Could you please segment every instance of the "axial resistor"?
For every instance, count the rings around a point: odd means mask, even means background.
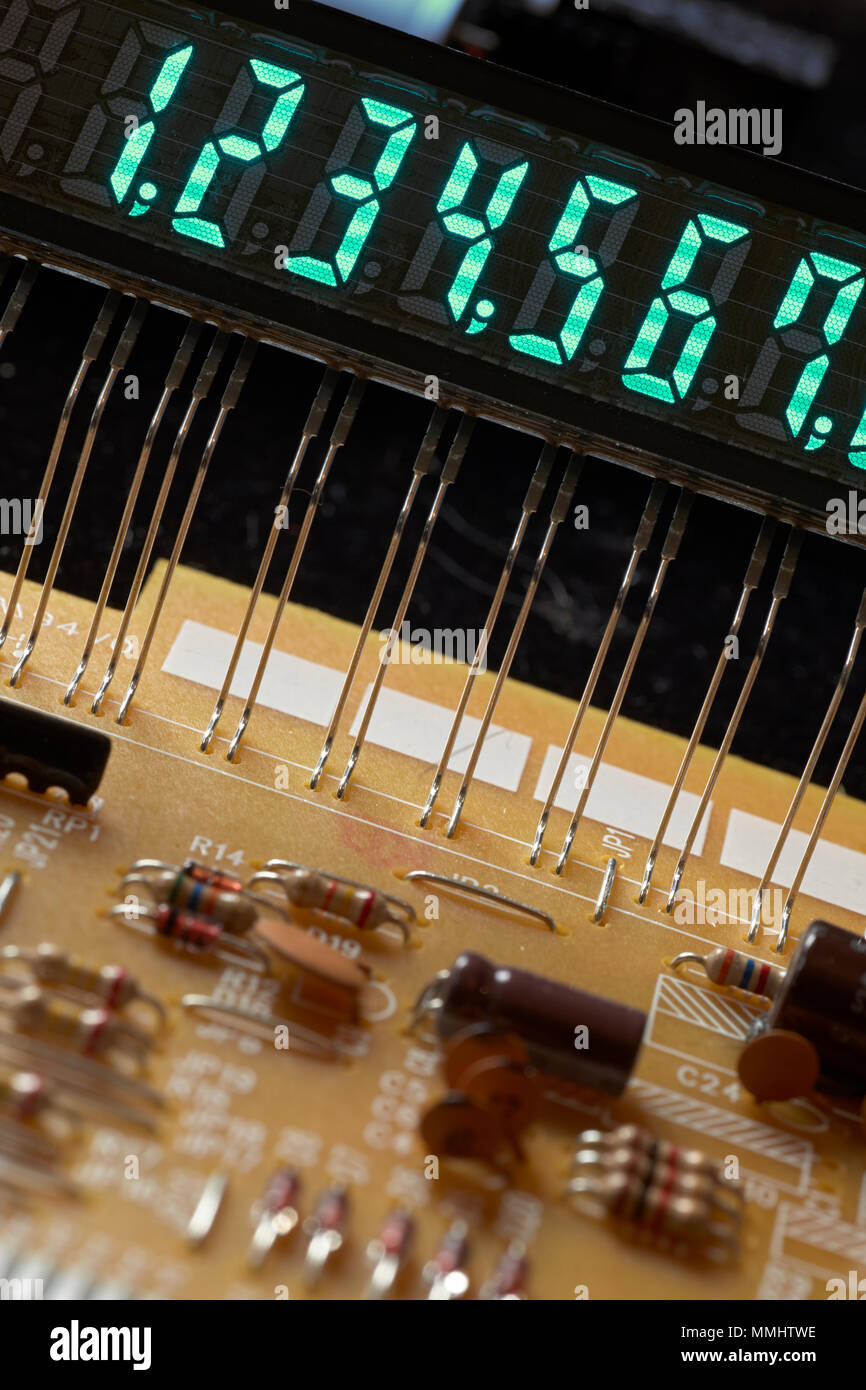
[[[612,1172],[602,1175],[594,1190],[594,1195],[601,1199],[612,1214],[637,1223],[658,1233],[673,1234],[688,1237],[702,1236],[711,1219],[713,1203],[704,1194],[683,1195],[663,1184],[646,1185],[646,1181],[623,1172]]]
[[[415,915],[411,905],[394,896],[350,880],[286,861],[269,861],[263,869],[249,879],[248,889],[257,883],[266,882],[280,885],[293,907],[324,913],[344,921],[361,930],[370,930],[392,923],[400,928],[405,938],[409,937],[408,923]]]
[[[179,867],[157,861],[143,860],[137,862],[122,881],[122,888],[142,883],[161,904],[217,922],[226,930],[242,936],[254,926],[263,905],[246,893],[239,879],[190,860]]]
[[[268,959],[264,952],[251,941],[228,932],[220,923],[193,913],[182,911],[168,904],[144,908],[120,903],[111,909],[110,916],[123,921],[137,930],[143,930],[149,935],[155,935],[202,952],[213,950],[217,955],[232,963],[264,971],[268,965]]]
[[[35,980],[42,984],[98,998],[109,1010],[118,1009],[133,1001],[145,1002],[154,1009],[162,1020],[165,1016],[165,1009],[160,1000],[142,991],[134,977],[123,966],[112,964],[95,967],[49,943],[42,943],[32,952],[13,946],[5,947],[0,954],[0,958],[7,960],[18,960],[26,964]]]
[[[699,1150],[684,1150],[633,1125],[603,1134],[595,1130],[582,1133],[575,1163],[579,1173],[568,1186],[572,1194],[587,1194],[601,1203],[612,1214],[654,1231],[700,1241],[713,1237],[733,1245],[742,1216],[744,1196],[739,1185],[726,1181],[718,1164]]]
[[[680,953],[670,964],[675,970],[680,964],[691,961],[702,965],[709,979],[717,985],[728,985],[772,999],[779,990],[786,972],[778,967],[746,955],[731,948],[721,947],[713,949],[707,956],[689,952]]]
[[[632,1155],[635,1165],[640,1167],[639,1160],[645,1158],[658,1167],[667,1167],[673,1171],[700,1173],[718,1180],[722,1178],[717,1163],[702,1151],[697,1149],[685,1149],[666,1140],[658,1138],[639,1126],[634,1124],[621,1126],[606,1132],[588,1132],[581,1137],[584,1144],[591,1142],[600,1149],[604,1155],[621,1155],[626,1152]],[[623,1161],[620,1156],[617,1161]]]
[[[21,989],[8,1003],[4,1000],[3,1005],[16,1027],[25,1032],[48,1035],[72,1046],[84,1056],[96,1056],[116,1048],[139,1054],[145,1053],[153,1044],[152,1036],[131,1024],[115,1017],[105,1008],[78,1009],[46,993],[35,984]]]

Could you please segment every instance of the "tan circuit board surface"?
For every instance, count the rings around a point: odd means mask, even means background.
[[[169,1022],[147,1074],[168,1102],[153,1136],[113,1122],[83,1128],[65,1168],[81,1188],[80,1199],[5,1203],[1,1238],[62,1266],[82,1264],[147,1296],[185,1298],[308,1296],[299,1274],[306,1237],[298,1231],[254,1274],[245,1265],[254,1204],[277,1165],[291,1162],[302,1175],[301,1215],[333,1182],[348,1182],[352,1203],[347,1244],[321,1281],[317,1298],[358,1299],[370,1274],[365,1249],[397,1203],[414,1208],[419,1230],[401,1296],[425,1297],[420,1271],[456,1213],[469,1220],[471,1297],[514,1237],[529,1246],[529,1298],[721,1299],[767,1297],[826,1298],[826,1281],[866,1261],[865,1145],[856,1108],[806,1102],[759,1105],[737,1083],[738,1043],[756,1009],[744,996],[711,986],[697,969],[674,975],[668,961],[679,951],[743,945],[743,921],[680,925],[662,910],[677,853],[665,846],[645,908],[635,900],[649,841],[585,819],[563,876],[552,869],[569,816],[556,809],[538,868],[527,861],[540,804],[532,796],[548,744],[563,745],[573,714],[573,703],[509,681],[495,723],[532,739],[517,793],[475,781],[455,839],[442,833],[460,778],[450,772],[429,828],[417,826],[433,767],[368,742],[344,802],[334,792],[352,741],[346,731],[375,668],[380,642],[371,638],[335,751],[318,791],[307,787],[324,729],[259,705],[236,763],[224,758],[242,703],[232,696],[209,755],[197,749],[215,699],[212,687],[162,672],[164,659],[190,613],[225,633],[236,633],[247,595],[241,588],[185,569],[176,575],[136,701],[123,728],[113,722],[133,662],[123,661],[99,719],[88,711],[112,642],[99,643],[71,715],[112,734],[114,746],[97,808],[82,814],[6,782],[0,789],[0,870],[21,870],[21,887],[0,928],[0,944],[52,941],[96,962],[120,961],[169,1006]],[[507,1185],[487,1171],[441,1166],[434,1180],[417,1129],[418,1111],[447,1089],[430,1046],[406,1032],[409,1009],[423,985],[466,947],[638,1007],[651,1015],[634,1079],[618,1102],[577,1092],[545,1108]],[[411,900],[419,916],[411,945],[307,916],[303,920],[333,943],[356,942],[375,974],[362,1029],[343,1029],[345,1061],[317,1060],[189,1015],[178,1004],[183,993],[214,991],[332,1032],[336,1021],[299,1007],[296,980],[276,984],[155,942],[108,918],[122,872],[142,856],[177,863],[190,855],[246,876],[270,857],[288,858],[361,880]],[[748,1195],[741,1256],[728,1264],[684,1259],[571,1208],[563,1196],[577,1133],[584,1128],[632,1121],[719,1159],[736,1156]],[[734,890],[755,884],[719,866],[725,826],[734,807],[781,822],[795,781],[731,757],[716,790],[703,853],[689,861],[683,887]],[[37,651],[13,699],[57,714],[89,622],[89,605],[56,591]],[[350,624],[290,606],[280,628],[278,648],[343,673],[356,639]],[[671,784],[682,756],[682,740],[619,719],[604,762]],[[434,887],[399,882],[413,868],[474,880],[551,913],[558,930]],[[458,665],[396,662],[386,685],[454,710],[466,671]],[[206,1246],[191,1253],[183,1234],[207,1175],[220,1167],[230,1174],[225,1202]],[[851,850],[866,851],[866,805],[839,795],[824,837]],[[800,895],[793,918],[794,939],[815,915],[862,933],[863,917]],[[604,925],[591,922],[606,861],[613,852],[620,861]],[[27,633],[37,588],[28,585],[12,636]],[[603,715],[591,710],[577,748],[591,754]],[[700,791],[713,754],[699,751],[686,787]],[[812,787],[795,824],[809,831],[822,792]],[[264,598],[249,632],[261,643],[274,607]],[[482,711],[493,676],[481,676],[469,713]],[[754,953],[774,962],[772,928]],[[149,613],[158,571],[143,596],[139,612]],[[7,647],[0,665],[6,682],[16,654]],[[117,615],[107,611],[101,632],[110,635]]]

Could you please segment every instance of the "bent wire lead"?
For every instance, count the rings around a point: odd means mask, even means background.
[[[334,460],[347,439],[362,399],[365,387],[363,379],[353,378],[331,434],[329,445],[315,482],[277,601],[269,628],[240,719],[230,742],[226,757],[229,762],[235,761],[243,738],[257,701],[260,688],[285,608],[289,600],[294,583]]]
[[[359,758],[399,633],[419,575],[447,489],[456,480],[474,427],[474,416],[463,415],[441,471],[436,491],[389,632],[388,639],[380,654],[378,667],[360,716],[354,743],[339,783],[336,794],[339,799],[343,798]]]
[[[730,641],[738,637],[750,597],[759,584],[765,568],[776,524],[772,519],[765,519],[761,525],[754,549],[747,568],[738,602],[726,635],[718,661],[699,712],[647,857],[638,897],[640,903],[644,902],[650,887],[656,860],[680,792],[702,736],[722,680],[729,663]]]
[[[208,751],[221,717],[242,652],[247,633],[268,574],[279,533],[279,527],[274,523],[269,527],[267,540],[243,618],[239,627],[230,659],[207,727],[201,739],[200,749],[204,752]],[[328,367],[325,372],[311,407],[288,471],[275,511],[275,517],[284,513],[289,504],[298,474],[311,443],[318,435],[321,429],[338,381],[338,374]]]
[[[207,440],[199,462],[167,564],[161,578],[159,590],[142,640],[136,665],[114,721],[120,725],[124,722],[144,670],[153,638],[161,616],[170,585],[182,551],[211,461],[227,417],[236,404],[251,365],[257,347],[253,340],[245,337],[221,400],[218,413]]]
[[[391,536],[374,591],[368,605],[318,759],[309,784],[312,790],[317,787],[331,751],[378,608],[392,569],[406,524],[409,518],[423,478],[430,472],[435,460],[437,447],[448,413],[437,406],[430,421],[413,465],[412,477]]]
[[[559,876],[565,868],[582,815],[585,809],[611,734],[627,691],[644,639],[649,628],[668,569],[678,554],[693,500],[693,494],[684,490],[681,494],[663,544],[659,564],[614,695],[593,755],[589,769],[555,866],[555,871]]]
[[[650,543],[667,489],[665,484],[656,481],[652,486],[633,540],[631,552],[611,611],[588,676],[537,825],[529,857],[530,864],[537,864],[550,815],[567,769],[571,753],[580,731],[622,614],[623,608],[641,556]]]
[[[445,831],[446,837],[451,838],[455,834],[485,741],[503,688],[509,673],[557,531],[567,515],[583,465],[583,457],[571,455],[551,511],[549,523],[535,562],[520,608],[510,635],[506,651],[485,709],[452,809]]]
[[[419,822],[421,827],[426,827],[438,796],[476,679],[484,661],[501,606],[531,518],[539,506],[555,460],[556,450],[552,445],[544,444],[523,502],[521,513],[482,630],[482,637],[476,648],[427,797]]]

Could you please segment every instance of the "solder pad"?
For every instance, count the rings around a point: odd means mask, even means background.
[[[866,1191],[861,1124],[855,1106],[807,1101],[759,1105],[738,1084],[735,1067],[739,1043],[758,1006],[689,969],[675,976],[668,963],[677,952],[744,943],[742,919],[690,927],[662,911],[677,851],[663,846],[648,903],[636,902],[648,841],[617,824],[583,820],[565,874],[552,872],[568,815],[556,809],[538,868],[527,861],[540,804],[533,795],[548,745],[563,746],[573,715],[571,702],[509,680],[495,722],[532,741],[516,794],[476,780],[454,840],[442,833],[459,779],[450,771],[430,826],[417,825],[433,766],[368,742],[344,801],[334,793],[351,741],[348,730],[382,648],[371,636],[331,762],[317,791],[308,789],[324,729],[259,704],[236,763],[224,757],[242,705],[232,696],[209,754],[198,750],[215,699],[213,688],[162,671],[166,657],[188,615],[206,613],[208,626],[234,634],[246,604],[244,589],[183,568],[176,574],[137,698],[123,728],[113,721],[133,663],[124,660],[98,719],[88,712],[119,615],[107,610],[93,661],[68,715],[112,734],[114,746],[97,804],[82,812],[6,781],[0,788],[0,870],[21,870],[21,888],[0,925],[1,944],[53,941],[96,963],[120,961],[169,1006],[169,1023],[148,1075],[168,1103],[153,1136],[110,1122],[84,1126],[65,1167],[82,1191],[78,1201],[2,1201],[4,1250],[22,1249],[54,1266],[82,1266],[141,1295],[188,1299],[309,1297],[300,1276],[304,1237],[298,1231],[254,1274],[245,1266],[253,1206],[275,1166],[291,1162],[303,1176],[302,1216],[329,1184],[347,1182],[352,1200],[348,1242],[315,1291],[320,1299],[358,1299],[370,1274],[365,1252],[391,1206],[406,1204],[417,1214],[417,1239],[400,1295],[424,1297],[420,1271],[455,1213],[469,1220],[471,1297],[513,1237],[528,1247],[530,1299],[653,1299],[826,1298],[826,1283],[866,1260]],[[246,876],[272,856],[300,860],[411,899],[419,917],[411,944],[304,916],[333,942],[356,939],[375,976],[362,1029],[341,1028],[345,1060],[321,1061],[184,1013],[177,1001],[189,991],[266,1005],[317,1025],[278,984],[150,940],[107,917],[123,871],[142,856],[177,863],[190,855]],[[550,1103],[528,1136],[526,1160],[506,1185],[493,1174],[440,1164],[437,1178],[417,1134],[418,1111],[446,1089],[433,1047],[407,1031],[410,1007],[422,986],[465,947],[647,1010],[649,1023],[634,1079],[618,1102],[574,1091]],[[740,1256],[728,1262],[688,1260],[572,1209],[563,1196],[577,1133],[584,1128],[632,1121],[719,1159],[736,1158],[748,1197]],[[717,786],[702,854],[690,860],[682,886],[733,891],[756,885],[720,865],[726,826],[735,809],[782,821],[795,780],[731,757]],[[88,604],[55,590],[37,651],[12,699],[57,714],[90,619]],[[279,628],[278,649],[343,673],[354,648],[356,629],[322,613],[290,605]],[[682,755],[683,740],[619,718],[604,762],[671,785]],[[466,672],[455,662],[394,662],[386,686],[455,709]],[[435,887],[400,882],[414,868],[479,882],[551,914],[558,930]],[[184,1231],[207,1176],[219,1167],[230,1174],[226,1199],[206,1246],[191,1252]],[[866,852],[866,806],[839,794],[823,838],[850,851]],[[862,933],[863,917],[801,894],[793,916],[792,939],[817,915]],[[619,865],[604,924],[590,920],[610,854]],[[12,637],[26,635],[38,593],[28,583]],[[700,791],[714,752],[700,749],[685,785]],[[592,752],[604,714],[590,710],[577,749]],[[263,641],[275,600],[262,598],[248,637]],[[823,793],[812,786],[795,824],[808,832]],[[481,712],[494,676],[481,675],[469,712]],[[771,927],[753,952],[778,964]],[[156,569],[138,611],[147,615],[160,575]],[[0,661],[6,680],[16,658],[11,639]]]

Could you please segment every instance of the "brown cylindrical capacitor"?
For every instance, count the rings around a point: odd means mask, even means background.
[[[647,1016],[640,1011],[550,979],[509,967],[496,965],[474,952],[461,953],[437,991],[436,1028],[442,1040],[475,1022],[487,1022],[519,1038],[524,1043],[530,1063],[546,1075],[615,1095],[621,1094],[632,1072],[643,1036]]]
[[[795,954],[768,1015],[768,1027],[798,1033],[810,1041],[818,1053],[821,1070],[819,1084],[822,1088],[846,1094],[863,1094],[866,1090],[866,941],[846,930],[821,920],[812,922],[800,940]]]

